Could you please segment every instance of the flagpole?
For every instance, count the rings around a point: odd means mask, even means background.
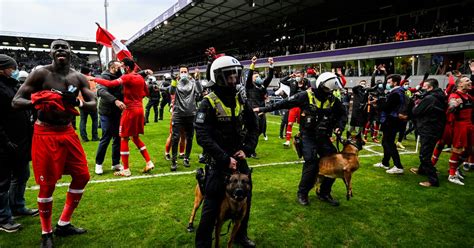
[[[105,17],[105,27],[107,31],[108,29],[108,16],[107,12],[108,2],[107,0],[104,0]],[[108,65],[109,61],[109,50],[108,48],[104,46],[106,54],[106,65]]]

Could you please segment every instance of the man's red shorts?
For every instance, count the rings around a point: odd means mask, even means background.
[[[455,148],[464,148],[468,151],[472,150],[472,146],[474,145],[474,126],[469,122],[455,122],[454,125],[453,131],[452,146]]]
[[[89,175],[86,157],[78,136],[75,132],[71,125],[65,126],[48,126],[37,124],[35,124],[32,145],[32,159],[33,167],[36,183],[40,185],[54,185],[62,176],[64,174],[76,176],[77,175]]]
[[[119,131],[120,137],[130,137],[137,136],[144,133],[144,115],[143,108],[141,107],[135,107],[129,108],[127,107],[122,113],[120,127]]]
[[[299,107],[294,107],[296,108],[291,108],[289,111],[288,119],[288,123],[295,123],[295,122],[299,123],[300,121],[300,115],[301,111]]]

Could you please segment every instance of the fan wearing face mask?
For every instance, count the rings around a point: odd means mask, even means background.
[[[267,88],[271,82],[274,74],[273,63],[273,58],[268,58],[269,68],[268,76],[264,80],[256,70],[255,72],[255,66],[258,58],[254,56],[251,61],[252,61],[248,74],[247,80],[245,85],[247,97],[249,103],[252,108],[265,106],[265,100],[267,96]],[[259,134],[263,134],[265,140],[267,140],[266,129],[266,118],[265,114],[260,114],[258,117]]]
[[[172,119],[172,131],[171,148],[172,152],[171,165],[171,171],[177,171],[177,159],[178,147],[180,136],[180,130],[184,130],[186,138],[186,149],[183,162],[183,166],[187,167],[191,166],[189,161],[192,147],[194,132],[193,122],[196,114],[196,99],[202,92],[202,86],[200,82],[192,78],[188,73],[188,68],[185,66],[181,66],[179,70],[179,78],[171,82],[170,94],[175,96],[174,101]]]

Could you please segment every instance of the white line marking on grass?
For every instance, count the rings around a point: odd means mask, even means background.
[[[364,149],[375,154],[379,155],[383,155],[383,153],[381,153],[369,148],[370,147],[364,147]]]
[[[112,182],[129,181],[141,179],[152,178],[171,176],[176,176],[193,174],[196,172],[194,171],[175,172],[171,172],[158,174],[149,175],[135,176],[127,177],[115,178],[96,180],[91,180],[87,183],[91,184],[106,183]],[[267,167],[269,166],[280,165],[299,164],[305,162],[302,160],[296,160],[298,161],[284,162],[279,162],[263,164],[251,165],[250,168]],[[359,155],[359,157],[376,157],[384,154],[366,154],[364,155]],[[57,183],[55,187],[64,187],[69,186],[70,183]],[[27,187],[26,190],[39,190],[39,185],[34,185],[36,186]],[[412,154],[417,153],[413,151],[408,151],[406,152],[400,152],[399,155]]]

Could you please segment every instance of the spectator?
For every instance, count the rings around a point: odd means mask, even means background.
[[[97,129],[98,129],[98,118],[97,109],[90,111],[81,108],[80,111],[80,133],[81,137],[84,142],[88,142],[89,141],[86,129],[87,125],[87,117],[90,116],[92,121],[92,126],[91,130],[92,134],[92,141],[99,141]],[[82,67],[81,69],[81,73],[86,76],[91,76],[91,72],[90,68],[86,67]],[[90,83],[89,81],[90,90],[94,93],[98,92],[97,91],[95,82],[91,81]],[[82,99],[82,97],[80,94],[79,98]]]
[[[98,109],[102,131],[102,136],[99,143],[96,155],[96,160],[95,173],[99,175],[103,174],[103,164],[109,143],[113,138],[112,149],[112,165],[111,169],[115,171],[119,171],[123,169],[123,167],[120,163],[120,142],[119,129],[122,110],[126,109],[123,100],[122,86],[109,88],[102,85],[97,85],[97,94],[100,99]],[[108,70],[101,74],[99,77],[110,81],[117,79],[121,76],[121,70],[120,72],[121,63],[115,60],[113,60],[108,63]]]
[[[367,111],[366,109],[368,100],[367,99],[368,96],[366,86],[366,80],[361,80],[358,85],[352,88],[353,101],[351,118],[350,125],[351,127],[350,132],[354,132],[355,129],[358,128],[358,132],[361,133],[363,132],[363,128],[366,123],[367,119]]]
[[[446,104],[446,97],[443,91],[438,86],[438,81],[435,79],[428,79],[424,81],[422,88],[422,93],[417,96],[422,100],[413,108],[413,115],[420,138],[421,147],[420,148],[420,163],[419,168],[410,168],[410,171],[416,174],[428,176],[428,181],[418,183],[422,186],[427,187],[438,187],[439,185],[438,177],[434,166],[431,161],[431,156],[437,142],[441,137],[446,122],[445,113],[447,107]]]
[[[390,174],[403,174],[404,170],[400,160],[399,154],[395,142],[396,135],[401,127],[401,121],[399,118],[399,111],[404,103],[405,88],[400,87],[401,76],[397,74],[388,75],[385,83],[386,87],[389,92],[386,98],[379,98],[377,101],[381,109],[381,121],[383,134],[382,143],[384,154],[382,162],[374,165],[374,166],[386,169],[386,172]],[[393,159],[394,166],[389,170],[389,163],[390,159]]]
[[[35,216],[39,213],[37,209],[30,209],[26,208],[24,195],[27,182],[30,176],[29,165],[31,150],[32,127],[31,122],[31,114],[29,110],[14,111],[11,106],[13,98],[18,90],[19,82],[11,77],[13,71],[17,69],[17,64],[14,59],[6,55],[0,54],[0,116],[3,116],[0,120],[0,230],[8,232],[15,232],[19,230],[22,225],[13,221],[13,216],[26,215]]]
[[[196,99],[202,91],[202,87],[200,82],[193,79],[189,76],[187,67],[181,66],[180,68],[179,81],[172,81],[170,91],[171,94],[175,96],[172,119],[172,158],[171,171],[175,171],[177,168],[177,153],[180,134],[180,129],[183,128],[186,136],[186,150],[183,162],[184,167],[190,167],[189,161],[194,133],[194,129],[193,125],[196,112]]]

